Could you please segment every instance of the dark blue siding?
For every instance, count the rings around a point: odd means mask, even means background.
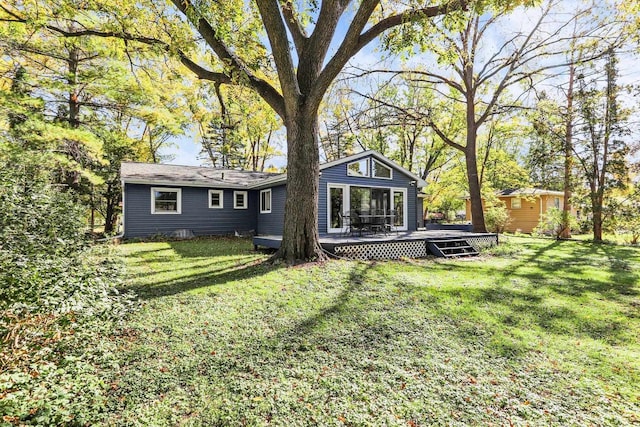
[[[257,222],[258,203],[256,191],[248,191],[248,209],[233,209],[233,189],[224,189],[224,209],[210,209],[208,202],[208,188],[159,186],[157,187],[182,188],[182,205],[181,214],[151,214],[151,185],[125,184],[124,212],[125,218],[125,237],[145,237],[160,234],[168,234],[178,229],[190,229],[197,235],[217,235],[232,234],[236,230],[240,231],[255,230]]]
[[[385,179],[366,177],[356,177],[347,175],[347,163],[343,163],[335,166],[323,169],[319,184],[319,217],[318,224],[320,233],[327,233],[327,203],[328,197],[327,188],[327,184],[345,184],[353,186],[363,186],[403,188],[407,189],[407,211],[408,231],[415,231],[417,228],[417,205],[417,187],[410,184],[414,179],[398,170],[389,164],[386,165],[393,169],[392,179]]]
[[[272,194],[271,213],[267,213],[263,214],[259,212],[259,205],[256,211],[258,212],[257,229],[257,233],[261,235],[282,235],[283,230],[286,193],[286,185],[281,185],[271,188]],[[256,194],[259,198],[260,190],[256,190]]]

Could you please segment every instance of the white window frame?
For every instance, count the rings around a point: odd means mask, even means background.
[[[330,228],[331,214],[331,189],[342,189],[343,193],[343,199],[342,203],[344,210],[342,213],[343,215],[349,210],[350,206],[350,198],[349,200],[350,192],[350,186],[345,184],[327,183],[327,212],[326,217],[327,229],[327,233],[342,233],[348,231],[348,227],[344,223],[342,228]]]
[[[408,188],[399,188],[391,187],[391,202],[393,206],[394,193],[403,193],[403,226],[397,226],[393,225],[393,230],[404,231],[408,231],[408,219],[409,221],[408,213],[409,215],[408,208],[409,207],[408,200]]]
[[[262,214],[266,214],[271,213],[272,205],[272,190],[270,189],[260,190],[260,213]],[[263,202],[263,194],[267,194],[268,192],[268,199],[264,199],[268,201],[268,209],[264,207]]]
[[[174,215],[181,214],[181,188],[155,187],[150,187],[151,203],[151,214],[158,215]],[[176,202],[176,211],[156,211],[155,204],[156,200],[155,196],[155,192],[173,192],[177,193]]]
[[[371,163],[369,158],[364,158],[356,161],[350,162],[347,165],[347,175],[349,176],[360,177],[371,177]],[[365,174],[359,174],[352,171],[349,167],[350,165],[359,163],[364,161],[366,163],[365,168]]]
[[[248,192],[246,191],[234,191],[233,194],[233,203],[234,209],[248,209]],[[238,206],[237,201],[237,196],[242,194],[244,202],[244,206]]]
[[[208,207],[211,209],[224,209],[224,190],[211,190],[211,188],[208,192]],[[219,196],[219,201],[220,201],[219,205],[214,205],[212,204],[212,200],[211,198],[212,194],[218,194]]]
[[[393,180],[393,168],[392,168],[385,164],[375,159],[371,159],[374,161],[371,164],[371,177],[379,179]],[[388,177],[384,177],[375,175],[375,164],[378,164],[385,168],[389,170],[390,176]]]
[[[521,209],[522,207],[522,198],[516,197],[512,198],[511,199],[510,208],[513,209]],[[517,206],[513,202],[517,200],[518,201]]]

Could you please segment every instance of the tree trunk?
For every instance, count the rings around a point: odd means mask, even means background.
[[[594,206],[593,217],[593,237],[595,242],[602,242],[602,222],[603,224],[602,215],[602,211],[600,207]]]
[[[483,233],[487,232],[485,224],[481,192],[478,173],[477,162],[475,151],[469,153],[469,146],[465,152],[465,157],[470,197],[473,232]]]
[[[104,234],[109,234],[113,232],[114,226],[114,222],[115,206],[117,198],[112,197],[113,189],[112,184],[108,182],[107,186],[106,197],[106,206],[104,218],[105,220]]]
[[[562,230],[560,234],[561,238],[567,239],[571,237],[571,227],[570,223],[571,211],[572,181],[573,157],[573,93],[575,74],[575,66],[572,62],[569,69],[569,85],[567,93],[567,117],[565,133],[564,156],[564,190],[562,220]]]
[[[477,158],[477,134],[478,126],[476,123],[475,110],[475,106],[473,98],[474,94],[470,91],[467,95],[466,116],[466,124],[467,132],[466,136],[465,159],[471,204],[472,228],[473,232],[483,233],[487,232],[485,223],[481,192],[481,184],[478,171]],[[472,81],[473,71],[470,64],[464,78],[469,80],[466,84],[467,88],[472,88]]]
[[[318,145],[318,120],[316,114],[309,114],[299,111],[295,118],[286,122],[288,151],[287,162],[287,190],[282,243],[274,258],[280,258],[291,264],[316,259],[325,259],[326,257],[319,243],[318,223],[319,156]]]

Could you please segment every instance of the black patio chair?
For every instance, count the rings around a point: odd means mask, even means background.
[[[373,233],[381,232],[386,235],[386,222],[385,213],[382,209],[373,211],[373,215],[370,227]]]
[[[367,227],[367,225],[363,223],[361,218],[357,211],[351,211],[346,214],[350,219],[350,224],[349,226],[350,234],[353,234],[354,231],[358,231],[360,237],[364,231]]]
[[[348,211],[344,214],[340,212],[338,212],[338,216],[340,221],[342,232],[339,234],[343,236],[351,234],[351,218]]]
[[[395,225],[395,219],[397,215],[397,211],[395,210],[390,210],[388,214],[387,218],[385,218],[385,230],[389,232],[392,232],[395,227],[396,235],[398,235],[398,229]]]

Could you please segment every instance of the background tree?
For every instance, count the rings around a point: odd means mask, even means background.
[[[282,126],[281,121],[262,99],[249,89],[237,86],[227,86],[223,88],[218,84],[204,84],[198,104],[192,107],[195,111],[195,116],[199,124],[202,148],[201,155],[205,162],[215,167],[238,168],[256,171],[264,171],[269,160],[281,154],[277,147],[279,140],[278,132]]]
[[[451,135],[433,118],[429,124],[444,142],[464,154],[471,207],[473,230],[477,232],[486,232],[482,207],[480,173],[478,162],[478,138],[481,128],[494,117],[501,115],[518,106],[518,99],[504,98],[509,89],[528,81],[544,70],[555,68],[560,64],[550,62],[549,57],[554,53],[561,52],[561,47],[566,41],[566,28],[574,18],[552,25],[552,12],[560,8],[560,1],[547,1],[538,11],[537,17],[527,28],[510,32],[502,30],[502,42],[494,45],[495,33],[501,28],[510,28],[508,13],[511,9],[502,5],[496,7],[486,14],[473,9],[465,13],[465,20],[456,22],[441,29],[439,36],[428,43],[415,32],[406,36],[416,37],[436,55],[437,66],[426,70],[415,69],[411,71],[415,80],[446,87],[441,93],[452,103],[451,112],[460,111],[463,117],[464,133]],[[390,36],[388,46],[394,50],[398,47]],[[490,34],[494,37],[488,40]]]
[[[126,51],[122,40],[86,36],[70,38],[38,21],[29,23],[4,6],[1,11],[3,22],[0,26],[0,44],[11,56],[11,60],[4,63],[4,74],[11,77],[16,69],[29,76],[29,94],[41,103],[41,126],[50,127],[55,124],[56,129],[41,129],[39,137],[57,141],[55,145],[45,144],[39,148],[44,151],[49,150],[56,154],[54,163],[47,166],[58,171],[56,179],[70,187],[76,196],[88,205],[92,226],[95,210],[105,215],[105,231],[112,231],[121,193],[118,179],[120,160],[163,161],[162,151],[174,136],[184,132],[186,121],[186,100],[190,95],[183,77],[179,79],[157,54],[147,49]],[[65,10],[70,14],[64,25],[70,32],[82,29],[80,13],[73,9]],[[113,135],[118,135],[119,145],[125,143],[129,145],[126,158],[122,157],[124,151],[105,152],[105,144],[114,149]],[[44,16],[56,13],[64,15],[53,2],[43,2],[38,5]],[[106,170],[117,171],[115,177],[108,173],[110,183],[104,182]]]
[[[534,186],[557,191],[562,191],[564,183],[565,172],[563,159],[564,149],[563,151],[564,133],[567,127],[567,122],[562,114],[558,114],[563,109],[543,91],[527,116],[531,124],[528,134],[529,143],[525,163],[530,179]]]
[[[629,150],[624,138],[627,133],[625,121],[629,113],[621,104],[617,70],[617,57],[614,49],[610,47],[604,60],[593,62],[578,75],[578,89],[575,97],[578,126],[576,134],[575,152],[582,169],[582,178],[588,187],[594,241],[602,241],[603,223],[607,215],[606,209],[606,199],[611,188],[620,188],[625,185],[628,174],[626,159]],[[596,67],[602,67],[603,71],[598,73]]]

